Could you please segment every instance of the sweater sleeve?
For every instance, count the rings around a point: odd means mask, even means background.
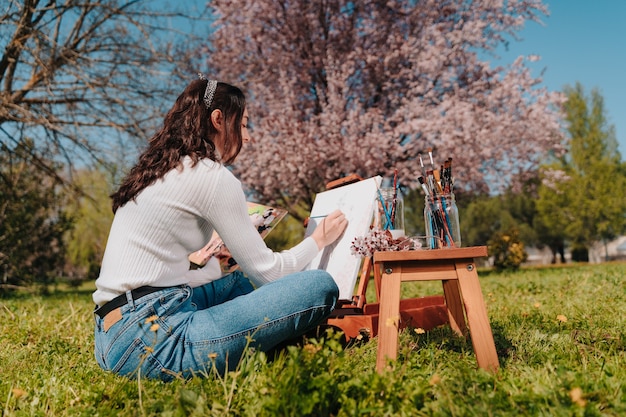
[[[275,280],[285,275],[303,270],[313,259],[319,251],[317,244],[312,238],[308,237],[290,250],[275,252],[268,248],[249,218],[246,200],[239,180],[224,167],[220,173],[217,187],[207,211],[207,218],[222,239],[243,272],[247,274],[253,283],[258,286]]]

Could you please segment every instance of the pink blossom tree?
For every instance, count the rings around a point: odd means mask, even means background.
[[[241,153],[235,168],[242,181],[264,202],[282,204],[292,209],[311,206],[314,195],[324,189],[324,183],[354,172],[364,177],[380,174],[388,177],[397,168],[402,185],[415,189],[420,172],[419,153],[428,161],[427,150],[432,148],[436,167],[451,156],[457,187],[475,191],[497,191],[534,170],[548,151],[563,152],[560,124],[561,95],[540,87],[541,79],[532,77],[526,63],[538,57],[520,57],[506,67],[493,67],[481,57],[521,29],[527,20],[536,20],[549,12],[540,0],[477,1],[341,0],[213,0],[210,4],[217,14],[206,63],[217,78],[242,86],[247,94],[255,142]]]

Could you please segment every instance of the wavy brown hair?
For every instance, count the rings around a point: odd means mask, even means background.
[[[207,158],[229,165],[235,160],[242,147],[241,125],[245,106],[245,97],[240,89],[229,84],[218,82],[214,97],[210,109],[205,106],[203,99],[208,80],[197,80],[190,83],[167,114],[162,127],[149,141],[147,149],[141,154],[137,163],[129,172],[122,182],[118,191],[111,195],[113,212],[137,196],[142,190],[155,182],[171,170],[182,166],[182,160],[185,155],[190,157],[194,166],[200,159]],[[217,109],[221,110],[225,121],[225,131],[223,155],[218,155],[215,148],[214,139],[217,132],[210,119],[211,113]]]

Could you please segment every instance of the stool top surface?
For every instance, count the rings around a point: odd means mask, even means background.
[[[380,251],[374,253],[374,262],[397,261],[426,260],[462,259],[488,257],[487,246],[475,246],[473,247],[452,248],[438,249],[430,249],[403,251]]]

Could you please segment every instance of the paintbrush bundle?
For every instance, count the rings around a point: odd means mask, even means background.
[[[452,174],[452,158],[448,158],[440,167],[435,166],[432,150],[428,150],[430,166],[425,165],[421,155],[419,157],[421,168],[421,175],[418,179],[425,196],[424,216],[428,246],[432,249],[448,247],[461,247],[461,241],[458,212],[453,191],[454,181]]]
[[[397,170],[394,170],[394,174],[393,181],[391,186],[378,188],[378,207],[379,217],[378,226],[385,231],[389,231],[394,240],[405,236],[404,223],[404,203],[402,195],[400,191],[400,187]]]

